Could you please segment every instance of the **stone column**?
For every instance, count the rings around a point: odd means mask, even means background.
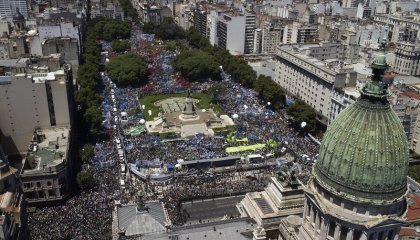
[[[303,214],[303,220],[305,221],[306,218],[308,213],[309,207],[308,202],[307,204],[307,200],[305,197],[304,206],[305,206]]]
[[[368,238],[368,233],[364,232],[363,231],[360,239],[361,240],[367,240]]]
[[[314,221],[314,208],[315,207],[311,206],[310,213],[310,223],[312,224]]]
[[[324,217],[321,217],[322,220],[320,232],[320,238],[318,239],[326,239],[328,229],[329,225],[329,219],[328,219],[323,216]]]
[[[320,220],[320,215],[318,212],[315,216],[315,223],[314,221],[315,225],[315,230],[319,229],[321,218]]]
[[[341,231],[341,225],[337,223],[336,222],[336,226],[334,234],[334,239],[339,239]]]
[[[354,230],[354,229],[349,228],[348,231],[346,238],[346,240],[353,240]]]

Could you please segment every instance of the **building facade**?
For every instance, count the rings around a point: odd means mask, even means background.
[[[399,74],[406,75],[411,75],[416,76],[420,75],[420,47],[417,45],[406,43],[399,43],[395,53],[395,57],[394,72]]]
[[[48,128],[54,126],[69,126],[71,121],[71,113],[73,105],[72,101],[73,97],[73,80],[71,76],[71,66],[68,70],[62,69],[49,73],[48,68],[44,68],[45,72],[21,73],[10,76],[0,76],[0,95],[3,96],[0,106],[0,110],[3,114],[0,115],[0,129],[2,130],[4,147],[9,151],[8,154],[17,154],[22,153],[26,154],[28,147],[28,141],[32,138],[34,130],[38,128]]]
[[[275,58],[276,62],[275,67],[275,82],[281,86],[290,94],[302,100],[315,109],[318,114],[319,120],[326,125],[331,117],[330,111],[335,89],[343,89],[347,87],[354,87],[356,84],[356,74],[352,67],[342,64],[338,61],[332,62],[324,62],[309,56],[301,52],[298,48],[289,46],[283,46],[278,48],[278,52]]]

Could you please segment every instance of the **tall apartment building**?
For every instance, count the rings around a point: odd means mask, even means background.
[[[230,51],[233,54],[248,54],[253,53],[254,41],[254,34],[256,21],[255,18],[255,14],[251,13],[233,12],[223,13],[219,20],[217,26],[217,30],[218,46],[225,49]]]
[[[355,63],[353,62],[358,62],[360,58],[359,55],[360,49],[361,51],[361,46],[357,43],[357,39],[356,34],[354,31],[345,30],[340,32],[339,31],[336,41],[341,43],[344,47],[343,52],[343,58],[348,62]]]
[[[194,27],[194,11],[187,5],[180,5],[179,8],[180,8],[179,13],[175,15],[175,22],[182,28],[186,31],[188,31],[193,25]]]
[[[256,26],[256,16],[254,13],[246,12],[245,15],[245,40],[244,53],[247,54],[253,53],[254,41],[254,33]]]
[[[272,54],[276,53],[277,49],[277,48],[282,42],[284,37],[285,25],[281,24],[272,24],[267,22],[262,29],[261,38],[261,53],[266,54]]]
[[[2,132],[1,139],[5,149],[8,154],[25,154],[28,149],[28,141],[32,138],[34,130],[40,128],[49,128],[55,126],[70,126],[72,116],[73,102],[73,82],[71,69],[71,65],[65,64],[64,69],[60,69],[55,71],[50,71],[48,67],[40,65],[32,65],[23,73],[12,74],[7,76],[0,76],[0,94],[1,98],[0,105],[0,128]]]
[[[304,24],[297,22],[293,22],[293,24],[290,24],[285,27],[284,32],[283,39],[283,43],[314,43],[319,41],[319,27],[316,25],[312,25]]]
[[[406,43],[400,43],[397,47],[395,54],[395,60],[394,69],[393,69],[395,73],[406,75],[412,75],[416,76],[420,75],[420,46],[418,45]]]
[[[355,87],[357,74],[352,67],[345,65],[341,62],[336,60],[325,61],[321,61],[307,55],[298,48],[290,46],[282,46],[278,48],[278,52],[275,57],[275,81],[281,86],[290,94],[304,101],[316,110],[319,119],[322,123],[327,124],[332,114],[330,113],[334,91],[350,87]]]
[[[194,12],[193,20],[194,24],[194,28],[200,33],[202,37],[207,37],[208,33],[207,22],[207,11],[198,9],[197,8]]]

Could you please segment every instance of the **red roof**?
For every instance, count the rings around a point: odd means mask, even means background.
[[[413,194],[409,194],[408,196],[410,204],[409,203],[408,210],[406,215],[406,219],[409,221],[411,221],[420,219],[420,195]]]
[[[401,92],[400,95],[401,96],[405,96],[419,100],[420,100],[420,94],[414,92],[410,92],[409,91],[405,92]]]
[[[415,230],[417,229],[411,228],[403,228],[400,230],[400,234],[398,235],[403,236],[420,236],[420,234]]]

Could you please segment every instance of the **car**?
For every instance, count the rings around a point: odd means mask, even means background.
[[[120,145],[118,142],[117,147],[117,149],[122,149],[121,143]]]
[[[115,140],[117,144],[120,144],[121,142],[120,138],[116,138]]]

